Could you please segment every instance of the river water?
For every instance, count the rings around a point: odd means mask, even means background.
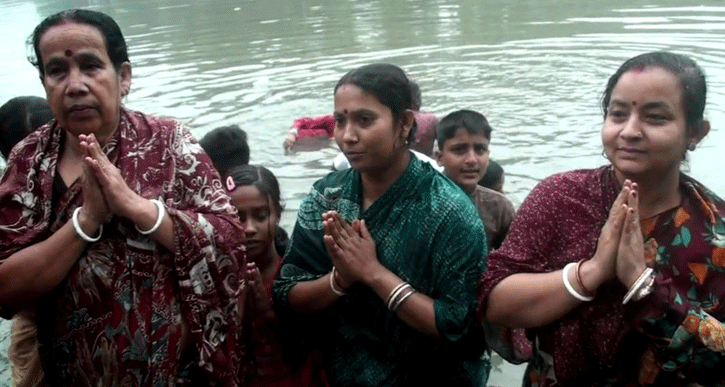
[[[0,0],[0,27],[4,36],[0,51],[0,103],[17,95],[44,95],[35,70],[27,61],[25,40],[42,18],[65,8],[80,7],[103,11],[115,17],[127,37],[133,69],[132,91],[125,101],[127,106],[152,114],[176,117],[187,123],[198,137],[216,126],[238,124],[248,132],[252,163],[265,165],[279,177],[287,208],[281,224],[290,231],[298,205],[314,181],[328,172],[337,148],[330,142],[315,143],[288,156],[280,146],[292,120],[297,116],[328,114],[333,109],[332,88],[345,71],[366,63],[384,61],[400,65],[423,89],[423,109],[441,115],[463,107],[484,113],[493,126],[491,156],[506,169],[506,192],[517,206],[540,178],[569,169],[594,167],[604,163],[599,132],[602,120],[599,102],[607,78],[627,58],[646,51],[669,50],[692,56],[708,75],[709,93],[706,113],[714,128],[692,155],[685,169],[720,195],[725,195],[725,182],[720,171],[725,133],[721,128],[725,113],[725,5],[719,0],[549,0],[317,0],[258,1],[174,0],[141,1],[137,0]],[[504,373],[493,377],[492,385],[518,385],[518,369],[504,369]]]

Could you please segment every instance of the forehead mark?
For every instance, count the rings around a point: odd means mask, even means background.
[[[69,49],[65,51],[65,56],[67,57],[71,57],[73,54],[72,50]]]
[[[636,101],[632,101],[632,105],[635,106],[637,106],[637,102]]]

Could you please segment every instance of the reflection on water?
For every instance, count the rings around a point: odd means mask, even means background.
[[[294,117],[329,113],[332,109],[332,88],[341,75],[352,67],[378,60],[399,64],[422,86],[424,109],[442,115],[460,107],[482,111],[493,125],[492,156],[507,169],[506,189],[518,205],[538,180],[553,173],[576,168],[594,167],[603,163],[599,133],[601,118],[599,99],[607,78],[624,59],[641,52],[664,49],[692,55],[708,74],[710,90],[707,112],[714,129],[688,163],[693,175],[721,195],[725,194],[725,182],[718,178],[719,148],[725,138],[720,128],[725,108],[725,6],[717,1],[603,0],[508,1],[504,0],[368,0],[230,1],[204,0],[180,4],[175,1],[103,0],[76,2],[64,0],[0,0],[0,25],[5,37],[0,53],[0,102],[21,94],[43,95],[37,75],[25,59],[24,40],[42,17],[71,6],[88,7],[112,14],[128,37],[134,77],[127,105],[146,112],[177,117],[190,125],[198,136],[219,125],[238,124],[249,132],[253,163],[264,164],[279,176],[288,208],[282,222],[289,230],[299,202],[314,181],[326,173],[337,150],[332,143],[321,144],[322,150],[284,155],[281,143]]]

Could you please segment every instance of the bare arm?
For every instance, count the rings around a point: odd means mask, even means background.
[[[434,303],[432,298],[422,293],[416,292],[406,299],[395,312],[405,323],[416,330],[436,339],[440,338],[435,319]],[[368,283],[368,286],[385,302],[395,287],[404,281],[392,272],[381,266],[379,270]]]
[[[494,286],[489,296],[486,311],[486,317],[491,323],[511,327],[521,327],[528,328],[546,325],[562,317],[582,303],[569,293],[563,283],[561,270],[547,273],[521,273],[510,275]],[[582,262],[580,270],[580,277],[585,288],[595,292],[605,282],[615,277],[616,271],[617,255],[625,219],[629,207],[625,203],[632,195],[631,182],[625,181],[624,185],[613,205],[608,218],[600,234],[596,251],[593,258]],[[575,270],[570,270],[568,278],[570,283],[579,294],[587,294],[577,282]]]
[[[319,278],[314,280],[299,282],[290,289],[289,294],[289,304],[292,310],[299,313],[315,313],[325,310],[334,304],[340,297],[331,290],[330,283],[331,272]]]
[[[486,318],[491,323],[510,327],[525,328],[539,327],[549,324],[562,317],[580,305],[583,302],[575,298],[566,290],[562,278],[562,269],[547,273],[520,273],[506,277],[493,288],[490,294],[486,311]],[[595,262],[590,260],[582,263],[581,272],[582,281],[588,289],[596,289],[603,281]],[[574,271],[569,271],[569,281],[581,295],[585,293],[578,285]]]

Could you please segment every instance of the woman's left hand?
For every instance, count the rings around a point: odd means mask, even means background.
[[[338,282],[346,288],[355,283],[362,283],[369,284],[384,267],[378,261],[375,242],[365,226],[364,221],[356,220],[352,224],[348,224],[336,211],[330,211],[323,214],[324,240],[329,254],[338,274]]]
[[[627,209],[620,239],[616,264],[617,278],[629,289],[646,268],[643,238],[640,223],[638,207],[638,192],[636,184],[633,182],[632,189],[627,198]]]
[[[132,210],[137,209],[139,205],[139,200],[145,200],[129,188],[118,168],[113,165],[102,150],[94,134],[88,135],[79,135],[79,139],[81,146],[88,154],[85,161],[91,168],[94,173],[95,177],[102,189],[109,209],[114,214],[128,218],[132,218]]]

